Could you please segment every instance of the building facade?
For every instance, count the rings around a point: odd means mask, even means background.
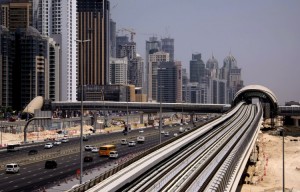
[[[78,48],[78,72],[77,74],[78,90],[80,90],[79,87],[84,85],[87,86],[91,85],[92,87],[95,85],[108,85],[110,80],[109,79],[110,69],[109,64],[110,48],[109,44],[110,38],[110,4],[108,0],[77,0],[78,22],[78,34],[77,38]],[[78,99],[80,96],[80,91],[78,91]]]
[[[149,59],[148,63],[149,71],[147,85],[148,83],[148,92],[147,90],[148,101],[152,102],[153,101],[157,101],[157,83],[158,85],[157,79],[157,75],[158,75],[157,71],[158,67],[161,62],[168,62],[169,60],[169,53],[168,53],[160,51],[159,52],[155,52],[151,54],[149,54]]]

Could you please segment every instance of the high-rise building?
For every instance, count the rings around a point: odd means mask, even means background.
[[[115,84],[120,84],[127,85],[127,74],[128,62],[128,58],[126,57],[122,57],[124,58],[111,58],[110,61],[110,81],[112,85]]]
[[[54,41],[58,43],[61,49],[61,59],[60,78],[59,85],[60,93],[59,100],[64,101],[76,101],[77,74],[76,55],[76,48],[77,44],[76,41],[77,37],[76,14],[76,0],[37,0],[33,2],[33,26],[39,30],[42,35],[48,36],[54,39]]]
[[[109,39],[110,29],[110,14],[109,12],[110,8],[110,4],[108,0],[77,0],[78,22],[78,34],[77,38],[78,42],[78,71],[77,75],[78,85],[78,99],[80,100],[81,95],[80,93],[82,84],[86,87],[91,85],[92,87],[109,84],[109,73],[110,75],[109,66],[110,47],[109,45],[110,37]],[[91,40],[88,42],[83,42],[87,40]]]
[[[178,88],[178,82],[180,79],[181,73],[179,76],[179,68],[181,68],[181,64],[179,63],[175,64],[175,62],[160,62],[158,67],[157,70],[157,87],[156,85],[157,91],[157,101],[159,102],[170,103],[174,103],[178,102],[178,96],[178,92],[181,92],[181,87],[179,91]]]
[[[199,53],[195,54],[192,54],[192,60],[190,62],[190,82],[196,82],[200,83],[204,81],[205,76],[206,72],[205,65],[202,59],[201,58],[201,54]]]
[[[17,30],[15,29],[21,28],[25,28],[25,29],[30,26],[32,26],[32,20],[33,22],[32,15],[32,3],[28,0],[18,1],[20,0],[13,0],[10,2],[4,3],[0,5],[1,7],[1,15],[2,19],[1,20],[1,24],[13,32]]]
[[[116,22],[111,19],[110,22],[110,56],[114,58],[116,58],[116,36],[117,38],[116,33]]]
[[[145,74],[144,79],[145,81],[143,85],[143,89],[145,94],[147,94],[148,99],[149,97],[149,93],[148,91],[152,88],[149,88],[149,83],[150,85],[149,79],[152,74],[151,73],[152,68],[149,67],[151,67],[149,61],[149,55],[152,54],[161,50],[161,42],[157,39],[159,38],[152,36],[154,37],[150,37],[149,40],[146,41],[146,46],[145,63]],[[149,102],[149,99],[148,100]]]
[[[174,61],[174,39],[172,38],[162,38],[161,41],[161,50],[165,52],[169,53],[170,61]]]
[[[6,38],[9,45],[5,45],[8,52],[4,65],[5,70],[3,71],[4,75],[2,73],[3,82],[9,82],[3,89],[2,96],[7,104],[9,104],[13,109],[22,110],[31,100],[37,96],[42,96],[46,99],[56,100],[55,99],[59,93],[53,84],[59,72],[59,51],[59,47],[53,40],[41,35],[36,29],[32,27],[26,28],[19,28],[14,32],[10,32]],[[1,40],[1,45],[3,46],[3,40]],[[2,39],[5,36],[1,35]],[[3,95],[9,95],[7,97]]]
[[[220,70],[220,79],[224,79],[227,80],[227,99],[226,103],[231,103],[234,97],[235,93],[243,87],[243,81],[241,77],[241,68],[238,68],[236,59],[230,53],[229,56],[226,57],[223,62],[223,66]]]
[[[155,52],[151,54],[149,54],[149,59],[148,63],[149,71],[147,83],[148,84],[147,88],[148,87],[147,93],[148,101],[151,101],[156,100],[157,102],[157,69],[161,61],[162,62],[169,62],[169,53],[168,53],[160,51],[159,52]]]

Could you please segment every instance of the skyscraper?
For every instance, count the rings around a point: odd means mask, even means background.
[[[181,65],[179,63],[175,64],[175,62],[160,62],[158,67],[157,70],[157,101],[159,102],[172,103],[176,103],[178,100],[178,96],[177,92],[182,90],[178,90],[178,85],[177,87],[179,77],[178,70],[179,66],[181,69]]]
[[[168,53],[160,51],[159,52],[155,52],[151,54],[149,54],[149,59],[148,63],[149,71],[147,82],[148,86],[147,97],[148,97],[148,101],[153,101],[153,100],[157,101],[157,84],[158,86],[157,79],[157,70],[160,63],[161,62],[168,62],[169,60],[169,53]]]
[[[77,36],[76,17],[76,0],[54,0],[38,1],[33,1],[33,26],[39,30],[42,35],[48,36],[52,38],[60,45],[61,51],[61,62],[59,87],[60,91],[60,95],[59,100],[64,101],[76,101],[76,76],[77,72],[76,59],[76,41]]]
[[[161,50],[165,52],[169,53],[170,61],[174,61],[174,39],[172,38],[162,38],[161,41]]]
[[[161,43],[157,38],[157,37],[152,36],[154,37],[150,37],[149,40],[146,41],[146,46],[145,63],[145,76],[144,78],[145,82],[143,87],[145,95],[146,93],[148,98],[149,98],[149,89],[150,91],[149,84],[149,79],[151,75],[151,73],[150,75],[152,69],[150,69],[149,59],[149,55],[159,51],[161,50]]]
[[[220,78],[223,79],[227,80],[227,103],[231,103],[234,97],[235,93],[243,87],[243,81],[241,77],[241,68],[238,68],[236,59],[233,57],[231,53],[224,59],[223,64],[223,66],[220,71]]]
[[[78,86],[84,85],[87,88],[90,84],[92,87],[96,86],[105,85],[109,84],[109,63],[110,49],[109,45],[110,37],[109,39],[110,29],[110,18],[109,16],[110,4],[108,0],[77,0],[78,22],[78,33],[77,40],[79,41],[90,40],[90,42],[80,43],[78,42],[78,74],[77,78],[78,82]],[[78,93],[81,91],[79,88]],[[81,94],[78,94],[79,98]],[[81,76],[83,78],[81,81]]]
[[[1,20],[1,24],[13,32],[18,28],[26,28],[30,26],[32,26],[32,3],[28,0],[20,1],[14,0],[9,3],[5,3],[1,5],[1,15],[2,19]]]
[[[195,54],[192,54],[192,60],[190,62],[190,82],[197,82],[199,83],[203,82],[205,75],[205,65],[202,59],[201,58],[201,54],[199,53]]]

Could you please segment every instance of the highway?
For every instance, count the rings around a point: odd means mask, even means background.
[[[36,144],[21,148],[20,151],[14,152],[1,152],[0,155],[1,168],[0,179],[0,192],[17,191],[19,192],[24,191],[34,191],[48,185],[52,185],[56,182],[62,181],[65,178],[76,173],[76,170],[80,168],[79,151],[79,138],[70,138],[69,143],[63,143],[50,149],[44,149],[44,143]],[[158,144],[159,144],[159,130],[152,128],[146,128],[142,134],[137,130],[132,130],[129,134],[125,136],[120,132],[98,135],[93,135],[89,136],[89,140],[84,142],[84,145],[92,145],[99,146],[105,144],[116,144],[120,159],[121,158],[129,154],[136,153],[140,151],[144,151]],[[93,153],[85,151],[83,156],[93,156],[94,162],[84,163],[84,170],[96,167],[109,161],[114,161],[106,157],[99,157],[97,153]],[[143,144],[138,144],[134,147],[129,147],[126,145],[121,145],[120,140],[124,138],[128,140],[136,140],[137,135],[144,135],[147,141]],[[4,168],[4,164],[15,162],[19,163],[21,168],[19,173],[13,174],[6,174]],[[174,133],[179,131],[179,126],[172,126],[174,127],[165,126],[164,130],[169,131],[171,135],[168,137],[162,135],[162,142],[172,138]],[[45,169],[44,166],[46,160],[54,160],[58,163],[58,167],[55,169]],[[38,150],[38,155],[28,155],[28,151],[32,149]]]

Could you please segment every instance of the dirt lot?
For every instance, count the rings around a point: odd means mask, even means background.
[[[261,192],[266,191],[270,192],[277,191],[282,191],[283,181],[283,160],[282,149],[283,147],[282,136],[270,134],[270,132],[260,133],[258,141],[259,151],[259,161],[253,166],[248,167],[248,172],[251,177],[246,177],[246,182],[251,184],[244,184],[241,188],[241,192]],[[300,137],[291,136],[296,132],[300,133],[299,128],[287,128],[286,135],[284,139],[284,162],[285,184],[285,191],[300,191]]]

